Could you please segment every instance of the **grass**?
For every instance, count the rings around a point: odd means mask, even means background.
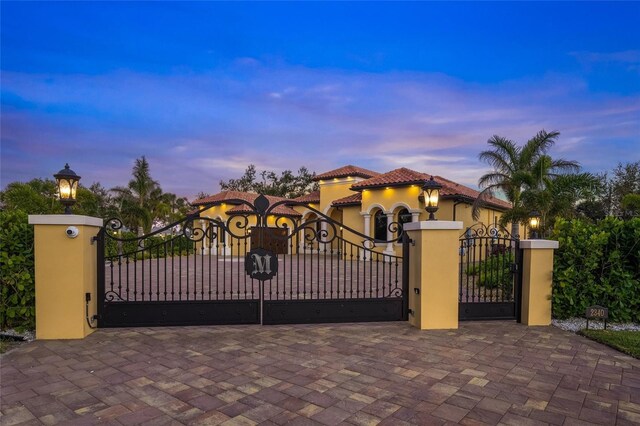
[[[606,345],[635,358],[640,359],[640,332],[636,331],[622,331],[600,330],[589,330],[583,329],[578,333],[590,339]]]
[[[9,350],[19,345],[19,342],[12,341],[0,340],[0,354],[3,354]]]
[[[0,354],[3,354],[16,347],[23,343],[24,343],[24,341],[18,340],[4,336],[0,336]]]

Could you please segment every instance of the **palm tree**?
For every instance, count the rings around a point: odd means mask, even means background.
[[[135,164],[132,170],[132,178],[126,187],[116,187],[111,190],[116,193],[115,199],[119,206],[121,217],[130,228],[136,228],[139,236],[150,231],[155,217],[154,210],[157,204],[157,200],[162,196],[162,191],[157,181],[153,180],[150,174],[150,166],[145,156],[135,160]]]
[[[523,202],[523,192],[529,189],[540,190],[545,188],[550,180],[562,173],[579,170],[578,162],[563,160],[553,160],[546,152],[554,145],[560,133],[556,131],[548,132],[542,130],[520,147],[511,140],[495,135],[488,140],[491,149],[483,151],[479,154],[479,159],[487,163],[494,169],[490,172],[485,174],[479,179],[479,185],[482,190],[480,195],[473,205],[473,214],[474,220],[478,220],[480,213],[480,209],[488,198],[501,191],[512,205],[511,210],[505,213],[502,218],[502,223],[512,222],[511,234],[515,236],[519,235],[519,224],[527,219],[530,212],[529,206]]]

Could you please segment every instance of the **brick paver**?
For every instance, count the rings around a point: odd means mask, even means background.
[[[452,424],[576,425],[595,424],[627,425],[640,423],[640,361],[588,340],[552,327],[528,327],[509,322],[462,323],[457,331],[417,331],[403,322],[389,323],[276,326],[241,326],[102,329],[82,341],[37,341],[23,345],[0,358],[0,424],[217,424],[230,425],[285,424],[299,425]]]

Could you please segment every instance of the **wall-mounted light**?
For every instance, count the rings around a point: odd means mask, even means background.
[[[529,225],[531,232],[531,238],[533,239],[537,239],[538,237],[538,232],[540,228],[541,217],[540,213],[536,211],[532,211],[529,216]]]
[[[77,190],[80,178],[74,171],[70,169],[69,165],[65,163],[65,168],[59,171],[57,174],[53,175],[56,180],[60,202],[65,206],[65,214],[72,214],[71,207],[76,201]]]
[[[422,188],[426,211],[429,213],[429,220],[435,220],[435,213],[438,209],[439,197],[439,192],[442,186],[434,180],[433,175],[429,180],[425,182]]]

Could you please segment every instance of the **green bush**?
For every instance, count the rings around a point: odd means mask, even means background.
[[[166,256],[172,256],[185,255],[188,253],[193,253],[194,247],[194,243],[181,234],[176,236],[170,237],[153,236],[144,239],[144,258],[161,258],[165,256],[165,241],[166,243]],[[116,238],[128,240],[120,242],[110,237],[105,237],[105,258],[115,257],[119,254],[130,254],[132,260],[134,252],[139,251],[137,256],[140,260],[143,248],[139,246],[140,240],[135,239],[137,234],[127,231],[122,233]]]
[[[0,211],[0,277],[1,281],[0,298],[0,329],[12,328],[23,329],[33,329],[35,325],[35,301],[33,233],[33,229],[28,223],[27,213],[17,210],[12,211]]]
[[[640,218],[624,221],[610,217],[596,224],[578,220],[557,220],[551,239],[559,240],[560,245],[555,255],[553,286],[553,316],[560,319],[584,315],[586,308],[593,305],[601,305],[608,308],[611,320],[624,322],[629,321],[640,322]]]
[[[513,274],[511,269],[511,265],[514,261],[512,252],[506,252],[491,255],[476,264],[468,265],[465,272],[468,275],[478,276],[477,285],[491,289],[500,288],[506,292],[511,292],[513,284]]]

